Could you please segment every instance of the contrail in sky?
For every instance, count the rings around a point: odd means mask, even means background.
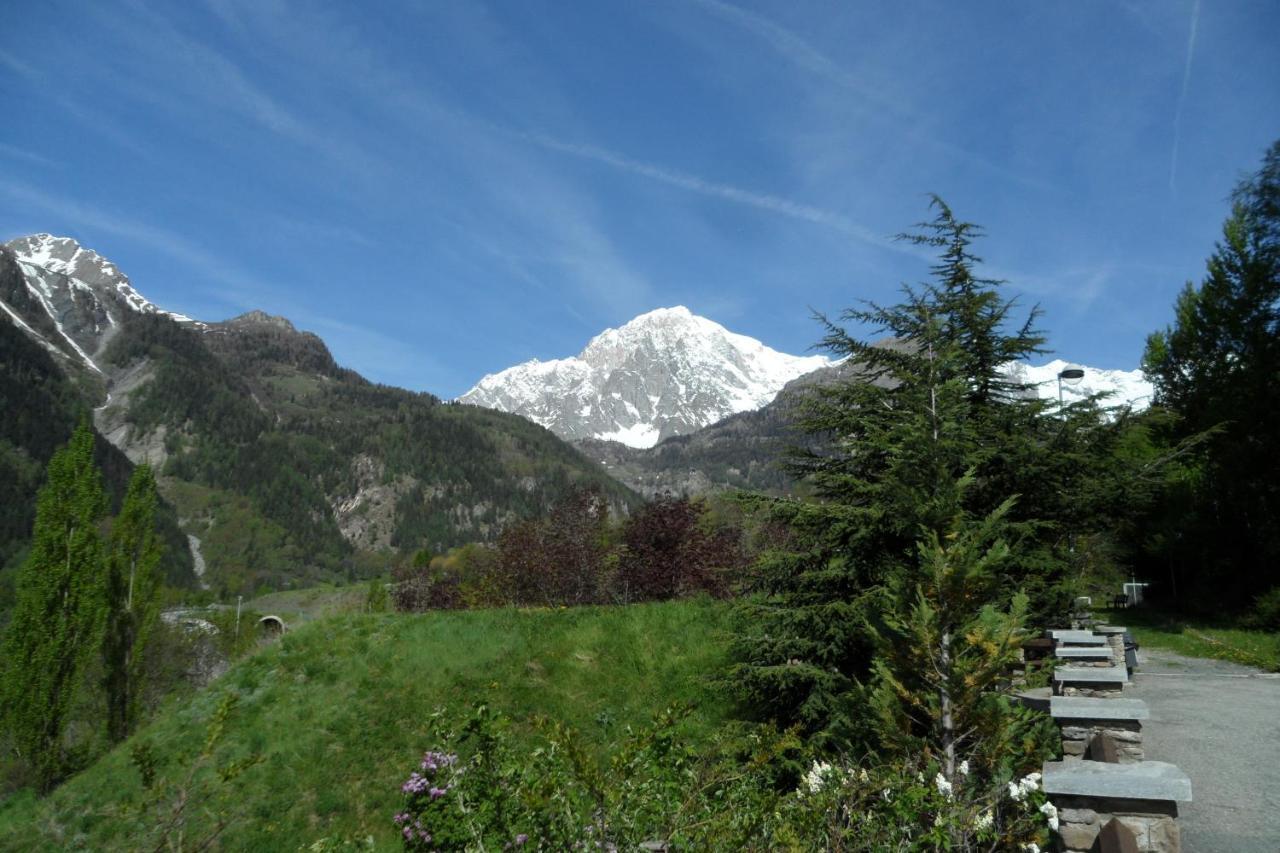
[[[547,149],[606,164],[616,168],[692,192],[718,198],[761,209],[788,217],[821,225],[846,233],[866,243],[893,250],[899,250],[903,247],[834,211],[797,202],[784,198],[707,180],[697,176],[638,160],[601,148],[564,142],[541,134],[526,133],[519,136]]]
[[[1200,13],[1200,0],[1195,0],[1192,10],[1183,77],[1175,113],[1173,141],[1171,155],[1169,182],[1169,187],[1171,194],[1175,188],[1180,137],[1180,128],[1184,105],[1188,88],[1198,27],[1198,21]]]

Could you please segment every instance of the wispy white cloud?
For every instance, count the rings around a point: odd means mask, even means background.
[[[901,134],[977,167],[988,173],[1029,188],[1053,191],[1058,189],[1044,180],[1023,174],[974,152],[924,131],[928,118],[912,108],[907,100],[898,93],[867,82],[828,56],[801,35],[762,15],[719,0],[693,0],[696,4],[738,27],[758,37],[782,58],[805,71],[858,96],[861,101],[870,105],[881,115],[894,123]]]
[[[36,79],[39,75],[34,67],[23,61],[8,51],[0,50],[0,65],[21,76],[28,79]]]
[[[6,156],[15,159],[44,166],[55,166],[60,165],[52,159],[16,146],[0,143],[0,155]]]
[[[0,179],[0,193],[18,203],[46,211],[68,226],[123,238],[162,253],[223,286],[217,293],[224,298],[261,292],[271,289],[270,285],[260,279],[238,270],[206,248],[178,233],[37,189],[23,183]],[[180,310],[184,306],[166,306]]]
[[[1175,111],[1170,161],[1169,189],[1172,194],[1175,190],[1182,118],[1191,75],[1192,65],[1198,30],[1198,22],[1200,14],[1200,0],[1195,0],[1192,7],[1182,79]]]
[[[780,196],[750,190],[724,183],[711,181],[694,175],[638,160],[613,151],[597,147],[564,142],[543,134],[521,133],[520,137],[547,149],[598,162],[675,187],[703,195],[728,201],[837,230],[866,243],[882,248],[897,249],[898,245],[835,211],[794,201]]]

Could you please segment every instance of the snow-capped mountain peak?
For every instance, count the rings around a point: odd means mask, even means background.
[[[567,439],[597,438],[618,441],[633,447],[649,447],[670,436],[689,433],[734,413],[754,409],[769,403],[787,382],[830,363],[826,356],[793,356],[773,350],[756,339],[734,333],[681,305],[653,310],[594,337],[576,357],[547,361],[533,360],[485,377],[459,401],[522,414]]]
[[[126,315],[132,312],[165,314],[179,321],[205,327],[186,316],[164,311],[141,295],[114,264],[71,238],[42,233],[14,239],[0,248],[5,250],[0,261],[0,312],[47,348],[98,373],[103,372],[94,359],[116,333]]]
[[[94,251],[81,245],[73,238],[40,233],[12,240],[8,245],[21,264],[67,278],[76,286],[113,290],[128,308],[140,313],[164,313],[181,322],[195,322],[190,317],[172,312],[163,311],[136,290],[125,275],[111,262]]]

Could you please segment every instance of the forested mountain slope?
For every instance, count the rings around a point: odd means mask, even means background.
[[[62,416],[62,431],[23,428],[46,420],[39,407],[71,412],[93,406],[97,429],[134,461],[148,460],[159,472],[162,494],[176,507],[185,533],[194,536],[208,570],[202,581],[219,593],[247,592],[383,569],[391,551],[438,550],[468,541],[492,538],[507,521],[541,512],[576,485],[596,485],[617,505],[629,504],[636,496],[555,435],[517,416],[442,402],[431,395],[378,385],[338,366],[320,338],[257,311],[226,322],[206,324],[163,311],[145,300],[111,264],[69,240],[44,236],[14,241],[3,253],[3,337],[25,355],[4,362],[6,429],[15,432],[9,457],[25,460],[22,478],[13,477],[13,503],[29,507],[49,453],[70,434],[75,414]],[[24,396],[32,369],[52,388],[38,405]],[[30,520],[17,519],[5,529],[7,553],[15,550]]]

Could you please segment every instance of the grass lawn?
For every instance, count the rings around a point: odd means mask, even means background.
[[[1179,616],[1143,608],[1110,611],[1100,617],[1113,624],[1126,625],[1139,644],[1146,647],[1167,649],[1187,656],[1225,660],[1271,671],[1280,671],[1280,633],[1243,629],[1209,621]]]
[[[430,742],[426,721],[442,705],[461,712],[483,702],[519,720],[546,714],[578,728],[590,744],[609,743],[625,725],[642,723],[672,702],[693,703],[697,709],[687,723],[695,740],[712,733],[728,710],[709,678],[724,672],[727,606],[706,600],[649,605],[532,611],[502,610],[404,615],[340,615],[314,620],[241,662],[207,689],[169,709],[131,739],[41,801],[24,792],[0,804],[0,850],[152,849],[154,814],[137,809],[145,795],[129,747],[142,741],[153,746],[163,776],[182,776],[180,757],[199,751],[210,716],[228,690],[239,696],[239,707],[228,723],[220,755],[230,758],[256,752],[264,759],[238,778],[232,806],[238,815],[219,840],[227,850],[301,850],[316,841],[373,838],[379,848],[397,848],[391,817],[402,800],[398,787]],[[188,807],[194,839],[209,822],[203,802]]]

